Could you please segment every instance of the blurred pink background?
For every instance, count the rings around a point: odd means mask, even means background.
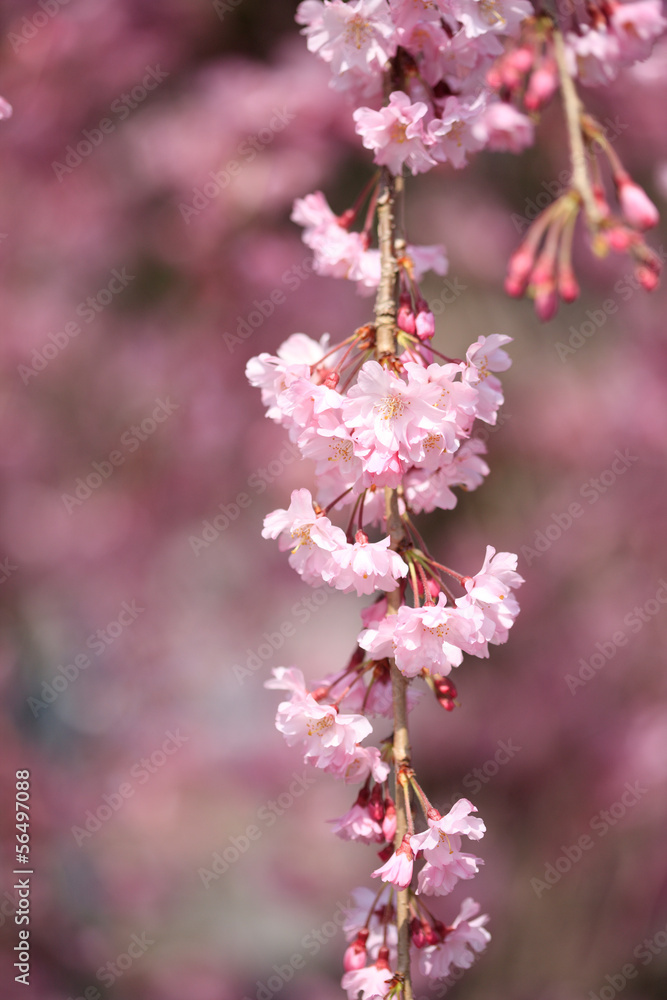
[[[0,406],[0,553],[3,815],[0,922],[2,997],[95,1000],[331,1000],[340,996],[341,908],[375,865],[373,850],[331,837],[325,820],[343,813],[355,792],[308,772],[272,726],[277,696],[262,688],[272,666],[295,664],[313,679],[339,667],[352,648],[362,602],[333,593],[317,604],[273,544],[260,539],[262,517],[312,480],[243,378],[245,362],[297,331],[340,338],[368,319],[370,304],[343,283],[310,275],[308,252],[289,218],[292,199],[322,187],[337,212],[348,206],[371,170],[352,133],[350,111],[295,30],[293,2],[180,0],[4,0],[1,15],[0,92],[14,105],[14,117],[0,124],[0,254],[3,266]],[[633,291],[624,260],[593,261],[584,245],[578,251],[583,298],[540,327],[529,303],[508,301],[501,289],[506,262],[538,200],[567,165],[558,108],[542,122],[539,148],[521,156],[483,154],[464,172],[439,171],[408,184],[408,231],[413,242],[445,242],[451,274],[430,284],[441,348],[454,355],[483,333],[515,337],[501,425],[488,435],[492,477],[453,511],[421,520],[437,556],[469,573],[480,567],[486,544],[520,553],[522,613],[507,645],[456,674],[462,707],[449,715],[425,697],[414,715],[416,767],[435,802],[470,795],[488,825],[475,893],[491,916],[492,944],[477,965],[446,991],[452,996],[522,1000],[658,1000],[667,984],[667,754],[665,457],[667,450],[666,294]],[[667,192],[667,43],[649,61],[588,102],[615,135],[615,147],[664,212]],[[15,984],[14,775],[23,767],[31,771],[31,985]],[[422,1000],[445,995],[420,983]],[[448,915],[469,888],[441,906]]]

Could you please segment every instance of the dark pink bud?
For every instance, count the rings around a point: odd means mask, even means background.
[[[522,246],[510,257],[508,272],[505,282],[505,289],[508,294],[513,297],[521,297],[525,291],[534,265],[534,253]]]
[[[384,818],[384,804],[382,800],[382,791],[380,785],[376,785],[370,798],[368,805],[368,813],[372,820],[378,823],[382,822]]]
[[[604,236],[609,247],[614,250],[620,252],[627,250],[633,241],[634,234],[624,226],[616,226],[605,231]]]
[[[440,940],[439,936],[433,928],[428,924],[423,925],[423,930],[425,941],[427,945],[433,945],[438,944]]]
[[[400,329],[409,334],[414,335],[416,327],[415,324],[415,316],[410,297],[406,295],[401,295],[397,317],[397,324]]]
[[[392,844],[388,843],[382,850],[378,852],[378,856],[382,862],[387,862],[394,852]]]
[[[337,219],[338,224],[341,228],[348,229],[354,220],[356,212],[351,208],[349,208],[342,213]]]
[[[366,942],[369,933],[368,929],[364,928],[358,932],[356,939],[348,946],[345,952],[343,962],[345,971],[351,971],[365,967],[367,959]]]
[[[420,310],[417,315],[415,323],[417,336],[423,341],[432,338],[435,332],[435,321],[433,313],[429,310]]]
[[[486,72],[486,81],[488,86],[493,90],[499,90],[503,82],[502,76],[497,67],[493,66]]]
[[[411,939],[412,945],[418,949],[422,948],[426,944],[426,940],[424,934],[421,922],[418,917],[414,917],[410,923]]]
[[[534,305],[537,316],[541,321],[546,322],[550,320],[556,315],[558,308],[558,297],[555,288],[552,283],[545,283],[538,288],[535,294],[534,301]]]
[[[659,285],[659,275],[653,270],[647,267],[640,266],[636,271],[636,275],[637,279],[643,288],[647,291],[653,291]]]
[[[573,272],[571,269],[561,269],[558,278],[558,292],[562,300],[568,303],[575,301],[579,297],[580,289]]]
[[[397,820],[394,802],[391,798],[386,798],[384,805],[385,812],[382,826],[383,835],[389,844],[393,843],[396,832]]]
[[[526,73],[532,67],[534,60],[534,54],[532,50],[524,46],[509,53],[507,57],[507,63],[509,64],[520,73]]]
[[[340,381],[340,377],[339,373],[335,371],[330,371],[323,380],[323,384],[327,387],[331,389],[335,389]]]
[[[554,65],[550,64],[545,64],[534,72],[531,76],[524,100],[524,104],[528,110],[537,110],[549,101],[556,89],[557,85],[557,76]]]
[[[630,224],[641,230],[651,228],[657,224],[659,220],[658,210],[642,188],[630,179],[619,184],[618,191],[619,201],[624,215]]]
[[[357,530],[355,537],[355,542],[362,544],[367,544],[369,541],[369,536],[362,530]]]

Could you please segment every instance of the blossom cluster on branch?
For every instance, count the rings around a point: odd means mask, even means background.
[[[489,472],[475,422],[495,424],[504,395],[497,375],[511,365],[505,348],[512,338],[497,334],[477,337],[462,359],[446,355],[434,346],[435,321],[420,283],[428,270],[447,273],[444,247],[412,245],[396,221],[404,167],[415,175],[445,163],[460,169],[478,149],[520,151],[533,142],[538,113],[557,91],[562,96],[572,161],[572,185],[537,218],[511,262],[506,288],[511,295],[530,294],[543,320],[554,314],[559,297],[569,302],[579,294],[570,259],[576,220],[583,212],[596,253],[622,249],[633,255],[641,285],[650,290],[656,284],[660,263],[641,233],[658,220],[654,207],[624,169],[595,120],[584,111],[574,83],[603,83],[629,62],[646,57],[665,23],[656,0],[619,4],[602,0],[561,25],[523,0],[304,0],[296,11],[310,50],[330,65],[333,85],[349,94],[357,133],[380,169],[350,208],[336,216],[321,191],[296,200],[293,213],[320,274],[352,280],[361,294],[377,293],[374,319],[336,342],[299,333],[290,336],[274,355],[263,353],[247,362],[247,379],[260,390],[269,418],[282,426],[305,458],[314,460],[317,491],[295,489],[288,507],[266,515],[263,537],[275,539],[305,583],[376,598],[361,614],[362,624],[349,662],[309,689],[300,669],[280,667],[266,686],[287,693],[277,709],[276,727],[309,764],[361,788],[349,811],[330,822],[336,836],[378,846],[381,863],[371,874],[385,884],[377,891],[357,889],[345,929],[349,941],[342,984],[351,1000],[412,996],[411,961],[429,978],[446,978],[453,966],[468,968],[491,939],[477,903],[468,897],[450,924],[443,924],[423,898],[444,896],[477,873],[482,860],[463,849],[463,838],[478,841],[486,830],[472,803],[462,798],[443,817],[429,800],[410,762],[406,718],[422,693],[411,684],[420,680],[448,712],[458,703],[451,672],[468,656],[488,657],[490,645],[505,643],[519,608],[514,592],[522,583],[515,555],[487,545],[481,569],[472,574],[447,567],[428,550],[414,516],[457,505],[457,489],[476,490]],[[598,157],[607,156],[618,197],[618,215],[607,204]],[[379,745],[365,744],[378,726]]]

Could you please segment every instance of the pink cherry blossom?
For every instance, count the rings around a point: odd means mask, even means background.
[[[389,985],[393,975],[387,963],[380,963],[347,972],[343,976],[341,983],[342,988],[347,991],[348,1000],[373,1000],[385,998],[389,991]]]
[[[296,688],[291,699],[279,704],[276,719],[276,726],[283,735],[289,746],[303,745],[305,759],[319,767],[325,767],[335,753],[352,755],[358,743],[372,732],[372,726],[365,717],[358,715],[343,715],[332,705],[320,705],[309,692],[304,696],[300,688]],[[276,674],[275,681],[266,681],[268,687],[285,687],[285,673]]]
[[[466,970],[475,962],[475,953],[481,953],[492,937],[485,927],[489,916],[477,916],[481,907],[470,898],[466,898],[463,902],[459,913],[451,926],[446,929],[444,940],[437,944],[428,946],[419,952],[419,967],[421,972],[430,978],[447,978],[453,965]]]
[[[482,630],[487,640],[493,643],[502,643],[508,640],[508,630],[512,625],[519,611],[519,605],[511,592],[525,581],[516,571],[517,557],[514,553],[502,552],[497,553],[489,544],[482,568],[477,574],[465,582],[467,597],[461,598],[456,602],[458,607],[469,599],[484,612],[485,624]]]
[[[246,376],[251,385],[261,389],[262,402],[267,408],[267,417],[279,423],[283,420],[282,410],[276,405],[279,394],[285,390],[288,378],[304,377],[309,379],[311,366],[316,364],[328,350],[329,336],[325,333],[319,342],[313,340],[305,334],[297,333],[289,337],[278,349],[276,357],[265,353],[249,359],[246,368]]]
[[[428,863],[420,872],[417,891],[424,894],[442,895],[450,892],[458,880],[471,878],[478,872],[478,866],[484,862],[475,856],[461,852],[461,836],[466,835],[471,839],[479,840],[485,832],[485,826],[481,819],[469,815],[475,808],[467,799],[460,799],[445,816],[438,819],[428,818],[429,829],[410,838],[411,847],[415,853],[422,851]]]
[[[422,121],[428,110],[424,102],[411,103],[410,97],[401,90],[390,94],[389,103],[379,111],[364,107],[356,109],[353,114],[357,133],[362,136],[363,145],[374,152],[376,164],[385,165],[396,175],[406,163],[414,175],[428,170],[436,163],[425,146],[425,134]]]
[[[398,581],[408,574],[408,566],[400,556],[389,548],[391,539],[387,537],[371,544],[365,535],[365,540],[361,539],[336,550],[332,555],[333,562],[331,582],[336,588],[345,592],[356,590],[357,595],[368,595],[377,590],[392,591],[398,586]]]
[[[344,840],[355,840],[366,844],[377,843],[384,843],[385,841],[382,825],[371,817],[368,809],[368,805],[364,806],[356,802],[345,814],[338,818],[328,821],[332,826],[332,832]]]
[[[384,0],[355,0],[346,4],[341,0],[326,0],[322,3],[308,0],[298,6],[296,17],[298,23],[305,25],[303,32],[307,38],[308,49],[330,64],[334,74],[338,75],[350,70],[355,70],[364,74],[381,72],[396,50],[395,28],[392,22]]]
[[[620,46],[617,34],[610,32],[605,25],[594,28],[582,23],[578,33],[570,32],[566,35],[566,51],[570,73],[583,83],[589,85],[599,85],[608,83],[616,78],[621,64]]]
[[[612,6],[610,21],[612,30],[618,41],[620,56],[624,64],[645,60],[651,55],[655,39],[660,36],[667,26],[667,22],[662,13],[662,5],[659,0],[637,0],[631,3],[617,3]]]
[[[349,391],[343,407],[343,417],[348,427],[352,428],[356,454],[361,458],[367,478],[379,485],[397,486],[405,469],[416,457],[423,454],[424,444],[429,434],[440,430],[442,415],[435,405],[440,397],[440,391],[426,379],[409,372],[407,382],[375,361],[368,361],[361,368],[357,383]]]
[[[397,931],[395,923],[386,921],[387,912],[393,910],[391,893],[394,891],[390,885],[382,885],[379,896],[375,888],[359,887],[354,888],[351,893],[352,903],[345,911],[343,930],[346,940],[351,941],[357,938],[359,932],[368,929],[368,937],[366,941],[366,950],[371,961],[377,959],[381,947],[386,946],[389,950],[389,961],[393,964],[396,960]]]
[[[511,35],[517,34],[522,21],[526,18],[534,16],[534,7],[525,0],[452,0],[452,8],[458,21],[462,24],[467,37],[476,38],[489,32]]]
[[[487,106],[482,115],[472,126],[473,132],[488,148],[494,151],[519,153],[534,143],[534,125],[530,118],[521,112],[511,104],[503,101],[497,101]]]
[[[360,783],[366,781],[370,776],[377,784],[386,781],[390,771],[390,765],[381,759],[380,751],[375,747],[356,746],[352,751],[348,751],[346,747],[342,747],[332,753],[323,765],[325,770],[347,783]]]
[[[471,99],[461,99],[454,96],[445,98],[440,116],[429,123],[427,140],[429,144],[429,152],[436,161],[449,163],[458,170],[467,164],[467,154],[483,148],[485,138],[480,139],[475,131],[474,126],[484,113],[486,96],[482,93]]]
[[[414,859],[414,854],[407,835],[398,848],[387,861],[384,865],[372,872],[371,877],[380,878],[384,881],[392,884],[401,890],[409,886],[412,879]]]
[[[344,548],[347,544],[344,532],[323,515],[316,515],[313,507],[312,496],[307,489],[293,490],[290,507],[286,510],[280,509],[272,512],[265,517],[262,538],[279,538],[280,551],[291,550],[288,562],[306,582],[316,586],[322,584],[331,562],[331,553],[338,548]]]
[[[486,445],[476,437],[464,442],[454,454],[441,456],[441,463],[434,472],[424,467],[409,470],[404,480],[404,489],[406,501],[414,513],[429,512],[437,508],[446,510],[454,508],[458,501],[457,495],[453,492],[453,488],[458,486],[470,491],[479,487],[490,470],[487,464],[480,456],[486,453]]]
[[[358,642],[373,658],[395,657],[397,667],[407,677],[417,676],[423,669],[447,675],[453,666],[461,665],[464,650],[479,656],[488,656],[485,642],[480,632],[484,619],[481,610],[471,605],[466,608],[447,607],[445,595],[440,593],[437,604],[416,608],[401,606],[397,615],[387,617],[374,628],[367,629],[360,634]]]
[[[444,816],[436,816],[428,820],[429,830],[414,836],[411,841],[413,850],[423,850],[428,860],[436,863],[440,858],[444,858],[449,850],[446,844],[446,835],[464,835],[474,840],[480,840],[484,835],[486,828],[483,819],[470,815],[478,810],[468,799],[460,798]]]
[[[417,894],[440,896],[449,894],[460,880],[467,880],[473,878],[479,869],[479,865],[484,864],[483,860],[473,855],[460,852],[461,838],[456,835],[449,836],[450,851],[447,861],[439,865],[432,864],[427,862],[419,872],[417,890]]]
[[[497,411],[504,401],[501,382],[490,373],[507,370],[511,365],[511,360],[501,346],[511,342],[513,338],[503,335],[493,334],[488,337],[481,336],[467,351],[466,358],[468,366],[463,375],[465,381],[478,389],[479,397],[476,414],[479,419],[492,425],[496,423]]]

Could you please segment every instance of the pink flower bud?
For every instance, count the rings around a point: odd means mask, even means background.
[[[497,67],[493,66],[486,72],[486,82],[490,89],[495,90],[499,90],[503,83],[503,79]]]
[[[510,259],[508,273],[505,282],[505,289],[508,294],[513,297],[521,297],[525,291],[534,265],[534,255],[532,251],[520,246]]]
[[[580,294],[580,289],[573,272],[570,268],[561,268],[558,278],[558,292],[561,298],[565,302],[570,303],[576,300]]]
[[[524,46],[509,53],[507,57],[507,62],[520,73],[526,73],[532,67],[534,60],[534,54],[532,50]]]
[[[620,183],[618,189],[619,200],[623,214],[630,224],[639,229],[644,230],[657,225],[659,218],[659,213],[656,207],[641,187],[629,179]]]
[[[425,941],[427,945],[434,945],[439,943],[440,938],[436,931],[428,923],[423,926],[423,932]]]
[[[544,322],[551,320],[556,315],[558,308],[558,297],[553,284],[544,284],[538,288],[535,295],[534,302],[535,311],[539,319]]]
[[[385,809],[385,814],[382,823],[382,828],[383,834],[389,844],[393,843],[396,832],[397,820],[394,802],[391,798],[387,798],[384,803]]]
[[[435,332],[435,321],[433,313],[429,310],[420,310],[417,315],[415,323],[417,336],[423,341],[432,338]]]
[[[401,295],[397,317],[397,324],[400,329],[409,334],[414,335],[416,329],[415,320],[415,316],[409,296]]]
[[[355,216],[355,212],[351,207],[342,213],[337,219],[338,225],[344,229],[348,229],[354,220]]]
[[[637,279],[643,288],[647,291],[653,291],[659,285],[659,276],[653,269],[641,266],[636,271],[636,275]]]
[[[531,76],[524,100],[525,107],[529,110],[537,110],[549,101],[556,89],[557,85],[557,77],[554,66],[550,64],[545,64],[534,72]]]
[[[330,371],[323,380],[323,383],[327,388],[334,389],[336,388],[340,380],[340,376],[338,372],[334,371]]]
[[[367,928],[362,928],[358,933],[357,937],[348,947],[345,952],[343,962],[345,971],[351,971],[365,967],[367,959],[366,946],[366,942],[369,932]]]
[[[382,823],[384,816],[384,804],[382,800],[382,791],[380,785],[376,785],[370,798],[368,805],[368,812],[371,819],[378,823]]]
[[[605,231],[604,236],[610,248],[615,251],[620,252],[627,250],[633,241],[633,234],[624,226],[616,226]]]
[[[422,924],[418,917],[414,917],[411,922],[410,927],[412,945],[418,949],[422,948],[426,943],[426,941],[423,929]]]

